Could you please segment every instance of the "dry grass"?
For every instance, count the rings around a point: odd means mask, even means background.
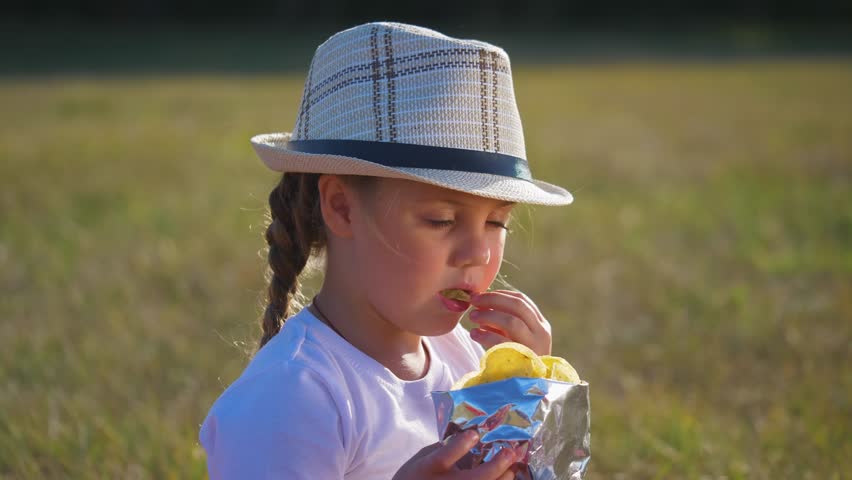
[[[852,344],[852,66],[848,63],[653,64],[517,69],[516,87],[534,174],[572,189],[576,203],[564,209],[536,208],[513,234],[503,272],[509,282],[533,296],[554,325],[556,352],[568,358],[592,386],[593,423],[591,479],[673,478],[838,479],[852,471],[852,371],[848,368]],[[0,467],[0,478],[203,478],[205,457],[197,442],[198,427],[212,402],[240,372],[256,339],[264,260],[259,255],[266,194],[276,181],[254,157],[247,140],[252,134],[289,128],[294,122],[303,76],[7,79],[0,84],[0,179]]]

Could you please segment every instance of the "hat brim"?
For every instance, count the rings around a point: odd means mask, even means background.
[[[567,205],[573,202],[573,195],[563,188],[540,180],[526,180],[499,175],[451,170],[398,167],[389,167],[362,159],[348,156],[298,152],[288,148],[291,132],[255,135],[251,140],[254,150],[267,167],[278,172],[299,172],[375,176],[406,179],[423,182],[446,188],[489,198],[515,202],[542,205]]]

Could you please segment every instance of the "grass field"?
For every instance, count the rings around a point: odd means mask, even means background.
[[[852,61],[783,61],[516,67],[516,90],[534,174],[573,190],[576,200],[570,207],[525,209],[511,237],[503,274],[508,282],[532,296],[554,325],[555,352],[568,358],[592,387],[592,479],[842,479],[852,467]],[[198,428],[212,402],[243,368],[257,339],[265,260],[260,253],[267,193],[277,180],[254,156],[247,139],[255,133],[288,130],[294,123],[304,74],[240,76],[218,75],[6,78],[0,81],[0,465],[0,479],[65,478],[204,478],[206,457],[197,442]]]

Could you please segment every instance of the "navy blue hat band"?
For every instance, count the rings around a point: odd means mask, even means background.
[[[358,158],[389,167],[451,170],[498,175],[533,181],[527,161],[521,158],[505,154],[483,151],[399,143],[353,140],[299,140],[288,142],[287,149],[305,153],[338,155]]]

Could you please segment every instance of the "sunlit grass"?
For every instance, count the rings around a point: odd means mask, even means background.
[[[516,89],[534,175],[572,189],[575,205],[523,212],[512,236],[503,273],[508,282],[530,294],[554,324],[556,353],[567,357],[592,386],[592,479],[717,478],[840,478],[851,470],[852,326],[852,66],[848,63],[755,63],[517,68]],[[203,478],[205,457],[197,442],[198,427],[216,396],[240,373],[259,335],[256,324],[263,287],[262,229],[266,195],[277,179],[256,160],[247,140],[252,134],[288,130],[294,123],[303,76],[6,79],[0,86],[0,315],[0,478]]]

